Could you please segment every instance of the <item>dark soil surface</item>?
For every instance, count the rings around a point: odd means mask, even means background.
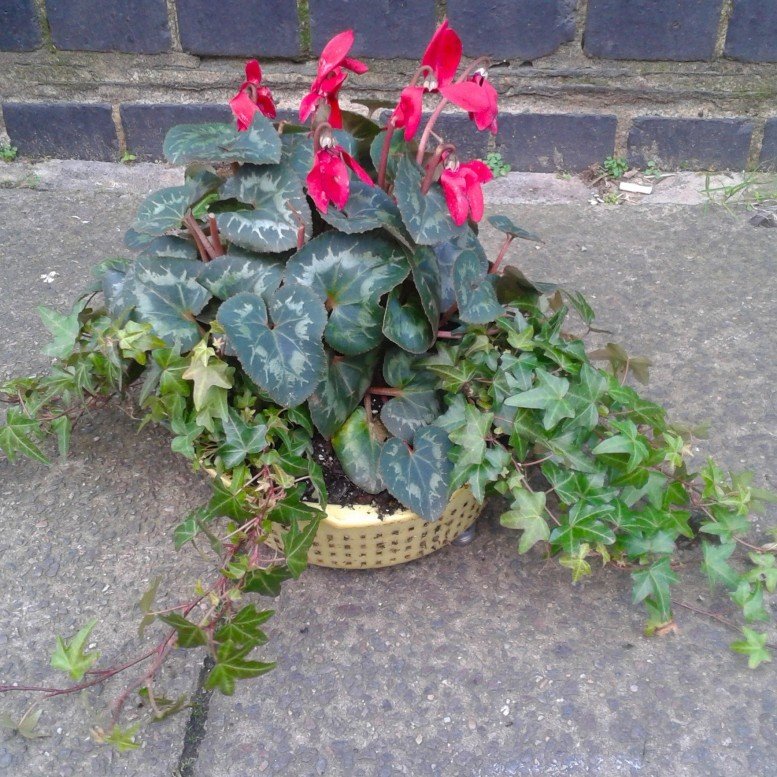
[[[328,503],[343,505],[367,505],[376,509],[380,516],[405,509],[400,503],[385,490],[377,494],[371,494],[364,491],[351,482],[343,471],[339,461],[329,441],[317,434],[313,439],[314,458],[322,467],[328,494]]]

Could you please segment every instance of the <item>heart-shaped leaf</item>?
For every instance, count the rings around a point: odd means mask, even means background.
[[[489,216],[489,222],[494,228],[515,238],[520,238],[536,242],[543,242],[539,236],[515,225],[508,217],[501,215]]]
[[[406,157],[402,157],[399,162],[394,191],[403,221],[414,241],[421,245],[433,245],[450,239],[462,233],[464,228],[455,224],[451,217],[439,183],[433,183],[426,195],[421,192],[422,171],[416,164]]]
[[[164,235],[165,236],[154,237],[151,242],[144,246],[139,256],[144,257],[171,258],[193,260],[198,260],[198,253],[195,244],[191,241],[180,237]]]
[[[425,314],[431,326],[436,330],[440,319],[440,309],[441,287],[440,275],[436,255],[432,249],[424,246],[418,246],[414,252],[408,254],[413,280]]]
[[[438,520],[444,511],[449,499],[449,484],[453,466],[447,457],[452,446],[446,432],[439,427],[429,426],[418,430],[414,436],[412,449],[405,441],[394,438],[387,440],[384,444],[379,463],[380,473],[389,492],[404,505],[419,515],[426,521]]]
[[[453,269],[455,262],[463,251],[468,250],[474,251],[478,258],[483,273],[488,273],[489,263],[484,250],[477,237],[470,228],[466,227],[463,233],[459,236],[434,246],[433,249],[437,257],[441,283],[441,310],[447,310],[456,302],[456,298],[453,281]]]
[[[280,161],[281,149],[280,139],[272,124],[263,116],[257,112],[248,130],[240,132],[232,124],[211,123],[179,125],[171,129],[166,135],[163,146],[165,157],[173,164],[186,164],[194,162],[243,162],[257,164],[271,164]]]
[[[256,255],[254,259],[241,256],[226,255],[215,259],[204,265],[198,277],[199,282],[217,298],[224,300],[241,292],[249,292],[260,295],[264,295],[277,289],[283,273],[284,265],[270,256],[262,256]]]
[[[222,304],[218,313],[218,319],[247,374],[278,404],[284,406],[296,406],[309,397],[319,383],[326,368],[326,357],[321,340],[326,321],[326,312],[322,303],[313,291],[297,284],[288,284],[276,291],[267,306],[261,296],[245,292],[232,297]]]
[[[255,251],[280,252],[297,247],[300,228],[304,226],[306,238],[311,236],[311,214],[299,178],[288,163],[268,166],[243,165],[238,172],[221,187],[220,194],[227,199],[235,199],[253,206],[254,210],[242,210],[217,214],[217,223],[222,236],[236,245]]]
[[[456,259],[453,270],[453,283],[461,321],[474,324],[484,324],[492,321],[502,314],[503,309],[498,300],[495,289],[496,276],[487,274],[483,269],[482,265],[476,253],[470,250],[464,250]]]
[[[211,297],[210,293],[196,281],[202,266],[201,262],[166,258],[146,258],[136,260],[125,282],[124,299],[134,305],[138,318],[153,325],[155,334],[172,345],[178,346],[182,352],[189,350],[201,339],[202,334],[195,320]]]
[[[440,415],[440,404],[437,391],[433,388],[424,388],[423,384],[417,385],[412,384],[403,390],[402,396],[394,397],[383,406],[380,416],[385,427],[395,436],[404,440],[410,440],[418,429],[429,424]]]
[[[371,382],[375,365],[379,354],[375,351],[356,357],[346,358],[329,354],[327,372],[307,402],[312,421],[322,436],[328,439],[339,429],[362,399]]]
[[[313,151],[312,142],[306,133],[291,133],[285,132],[281,135],[282,149],[282,154],[281,161],[285,164],[289,164],[296,174],[301,180],[305,179],[312,167],[313,163]]]
[[[383,340],[382,326],[384,314],[384,310],[378,302],[367,300],[366,302],[346,305],[340,305],[332,309],[325,331],[324,336],[327,343],[338,352],[348,356],[356,356],[376,348]]]
[[[139,208],[133,227],[137,232],[155,236],[163,235],[169,229],[179,228],[190,203],[191,191],[187,185],[167,187],[155,192],[145,199]]]
[[[332,446],[345,473],[352,482],[367,493],[375,494],[386,489],[379,471],[380,456],[386,435],[380,424],[367,418],[367,412],[364,407],[357,407],[344,424],[332,437]]]
[[[399,230],[403,226],[398,208],[391,198],[379,187],[370,185],[356,179],[351,181],[348,200],[342,211],[332,207],[325,213],[320,214],[323,219],[340,232],[348,234],[362,233],[387,225]]]
[[[388,296],[383,324],[383,333],[387,338],[407,351],[417,354],[426,352],[435,341],[436,333],[429,321],[417,293],[408,294],[406,300],[402,303],[399,289],[395,289]]]

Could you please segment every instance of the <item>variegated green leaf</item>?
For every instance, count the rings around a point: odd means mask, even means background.
[[[502,313],[503,309],[497,298],[495,287],[496,276],[487,274],[483,269],[480,261],[476,253],[470,250],[465,250],[457,257],[453,270],[453,283],[461,321],[474,324],[483,324],[491,322]]]
[[[479,263],[484,274],[488,271],[489,263],[484,250],[478,238],[471,229],[467,226],[462,234],[452,239],[436,245],[433,248],[437,257],[441,283],[441,310],[448,310],[456,301],[456,297],[453,282],[453,269],[455,262],[463,251],[468,250],[474,251],[478,258]]]
[[[165,156],[172,164],[186,164],[194,162],[241,162],[257,164],[270,164],[279,162],[281,153],[281,142],[276,130],[266,118],[257,112],[251,125],[247,131],[240,132],[231,124],[212,123],[180,125],[172,128],[166,135],[163,146]]]
[[[517,226],[508,217],[501,215],[489,216],[489,222],[494,228],[515,238],[520,238],[536,242],[542,242],[541,238],[537,235]]]
[[[112,266],[105,269],[102,279],[101,286],[108,312],[114,319],[118,319],[133,307],[133,299],[126,281],[129,268],[128,266]]]
[[[438,427],[429,426],[421,429],[414,435],[412,448],[407,442],[394,438],[387,440],[383,447],[379,463],[380,473],[389,492],[404,505],[428,521],[437,520],[442,514],[448,502],[452,465],[448,458],[451,445],[446,432]]]
[[[440,319],[441,282],[436,255],[431,248],[424,246],[418,246],[414,252],[408,254],[413,279],[422,307],[431,326],[436,330]]]
[[[391,144],[387,165],[387,180],[393,180],[396,176],[397,170],[400,159],[407,157],[409,160],[414,157],[417,149],[417,144],[413,142],[407,143],[404,138],[404,131],[397,131],[392,135]],[[385,131],[381,131],[375,137],[370,146],[370,155],[374,168],[378,171],[386,135]]]
[[[438,183],[433,183],[426,196],[421,192],[422,170],[416,164],[406,157],[402,157],[399,162],[395,185],[395,193],[403,221],[414,241],[422,245],[434,245],[452,238],[462,233],[465,227],[456,225],[451,218],[441,187]]]
[[[378,302],[368,300],[362,303],[339,305],[332,309],[324,334],[325,341],[337,351],[348,356],[354,356],[365,353],[377,347],[383,340],[382,326],[384,314],[384,310]]]
[[[245,291],[260,295],[264,295],[278,288],[285,265],[269,256],[256,256],[256,258],[245,258],[241,256],[226,255],[215,259],[204,265],[198,277],[199,282],[215,296],[223,300]]]
[[[184,216],[190,204],[190,189],[185,185],[172,187],[167,187],[155,192],[145,199],[139,208],[133,227],[136,231],[146,234],[156,236],[163,235],[167,230],[180,227]]]
[[[239,171],[222,186],[220,193],[223,198],[233,198],[253,206],[254,210],[243,210],[217,214],[217,223],[222,236],[230,242],[253,251],[275,253],[295,248],[298,244],[299,229],[304,226],[305,236],[311,237],[311,214],[299,179],[290,165],[281,164],[268,166],[243,165]]]
[[[389,400],[383,407],[380,414],[381,420],[390,433],[401,439],[410,440],[418,429],[429,424],[439,416],[441,408],[437,391],[422,384],[416,385],[412,384],[402,390],[402,394]]]
[[[163,235],[155,237],[148,243],[142,247],[142,251],[140,257],[174,258],[179,259],[198,260],[198,253],[195,244],[191,241],[180,237]]]
[[[386,489],[379,472],[379,462],[385,433],[381,434],[379,424],[368,420],[365,408],[357,407],[345,423],[332,438],[332,445],[344,472],[352,482],[367,493],[375,494]]]
[[[194,318],[200,313],[211,297],[210,293],[196,281],[202,266],[200,262],[166,258],[140,258],[134,264],[125,281],[127,287],[124,298],[132,303],[140,320],[151,324],[156,335],[172,345],[178,346],[181,351],[190,350],[203,336]]]
[[[357,357],[345,358],[330,354],[328,358],[328,367],[324,377],[308,400],[308,406],[312,420],[321,435],[328,439],[339,429],[362,399],[367,389],[371,384],[373,372],[379,354],[375,351]]]
[[[326,357],[321,340],[326,321],[326,312],[320,299],[307,287],[289,283],[274,293],[268,307],[261,296],[245,292],[232,297],[222,304],[218,313],[218,321],[224,328],[228,341],[234,349],[246,373],[278,404],[284,406],[296,406],[308,398],[319,384],[326,368]]]
[[[342,233],[353,234],[366,232],[387,225],[397,229],[401,228],[402,223],[398,208],[391,198],[379,187],[369,185],[357,179],[351,180],[348,200],[342,211],[332,207],[325,212],[320,214],[325,221]]]
[[[155,240],[154,236],[140,232],[132,228],[130,228],[125,232],[124,241],[125,246],[131,249],[140,250]]]
[[[285,132],[281,135],[282,149],[282,156],[281,161],[285,164],[289,164],[296,174],[301,180],[305,179],[312,167],[313,161],[313,155],[312,140],[308,137],[307,133],[289,133]]]
[[[383,333],[387,338],[407,351],[417,354],[426,352],[434,342],[436,337],[436,328],[432,327],[425,313],[417,294],[410,296],[405,302],[401,302],[400,289],[395,289],[388,296],[383,324]]]

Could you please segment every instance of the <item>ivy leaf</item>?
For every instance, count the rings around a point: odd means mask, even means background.
[[[255,604],[248,604],[239,611],[225,624],[215,632],[215,639],[220,642],[225,642],[229,641],[239,645],[251,644],[255,646],[266,643],[267,637],[259,627],[274,614],[274,610],[257,611]]]
[[[205,687],[209,689],[217,688],[225,695],[233,695],[236,680],[257,677],[270,671],[277,666],[275,662],[262,662],[247,660],[246,656],[253,650],[253,644],[239,647],[230,642],[225,642],[219,649],[217,653],[217,661],[210,673],[205,683]]]
[[[669,558],[664,558],[652,564],[649,568],[631,573],[631,577],[634,582],[632,599],[635,604],[647,599],[654,605],[662,622],[667,622],[672,618],[671,605],[671,597],[669,586],[678,582],[677,575],[671,570]]]
[[[747,627],[743,627],[742,632],[745,640],[735,641],[730,644],[730,648],[735,652],[748,656],[748,668],[755,669],[762,663],[772,661],[771,656],[769,652],[766,648],[767,634],[757,632]]]
[[[204,427],[197,423],[196,417],[192,417],[186,418],[182,415],[174,415],[171,419],[171,428],[175,436],[171,441],[171,449],[175,452],[180,454],[191,460],[196,459],[196,453],[194,447],[194,443],[204,431]]]
[[[280,593],[282,583],[290,578],[291,574],[286,565],[275,565],[264,569],[254,569],[249,571],[244,578],[243,589],[247,592],[257,593],[264,596],[271,597],[277,597]]]
[[[546,430],[551,430],[562,418],[573,418],[575,414],[574,408],[566,395],[569,389],[569,380],[551,374],[539,368],[536,372],[538,386],[534,388],[506,398],[503,403],[508,406],[545,410],[543,421],[543,425]]]
[[[489,433],[494,418],[493,413],[485,413],[468,402],[464,409],[464,424],[456,430],[449,433],[450,441],[461,448],[456,461],[456,468],[462,468],[481,464],[485,456],[486,450],[486,437]]]
[[[773,594],[777,588],[777,561],[773,555],[760,553],[750,553],[749,557],[755,567],[748,572],[747,579],[751,581],[763,581],[767,591]]]
[[[702,568],[708,576],[711,585],[721,584],[730,589],[736,589],[739,583],[740,577],[736,571],[727,563],[735,549],[735,542],[716,544],[702,542],[703,556]]]
[[[126,727],[122,727],[117,724],[113,725],[108,735],[102,734],[95,738],[98,743],[107,744],[114,748],[117,752],[128,752],[139,748],[140,744],[135,738],[141,726],[140,722]]]
[[[596,427],[599,420],[598,403],[606,391],[608,383],[606,376],[602,372],[585,363],[581,367],[577,380],[571,382],[567,397],[571,403],[575,413],[573,425],[578,425],[590,430]]]
[[[96,618],[91,620],[70,639],[64,639],[58,636],[56,638],[56,646],[50,661],[52,667],[68,673],[73,680],[80,681],[101,655],[98,651],[85,651],[85,645],[90,634],[97,622]]]
[[[65,359],[72,353],[81,328],[78,316],[85,305],[85,300],[76,304],[67,316],[44,306],[39,306],[38,311],[41,319],[47,330],[51,333],[53,340],[43,348],[43,353],[56,358]]]
[[[284,533],[282,538],[286,565],[293,578],[298,578],[308,565],[308,552],[315,539],[320,520],[323,515],[322,511],[317,511],[316,517],[303,525],[298,521],[294,520],[288,530]]]
[[[769,621],[770,617],[763,604],[763,590],[759,582],[754,587],[748,581],[741,581],[738,585],[735,591],[731,592],[730,597],[734,603],[738,605],[742,610],[745,620],[750,621]]]
[[[6,415],[5,424],[0,427],[0,449],[4,450],[10,462],[14,462],[18,453],[48,465],[49,460],[36,444],[31,439],[31,434],[40,434],[41,430],[39,422],[25,416],[15,408],[9,408]]]
[[[588,504],[581,501],[573,505],[566,518],[566,522],[554,528],[549,538],[550,542],[564,549],[568,554],[574,555],[582,543],[610,545],[614,543],[616,538],[611,528],[599,520],[602,516],[608,516],[613,510],[611,505]]]
[[[267,438],[268,426],[262,423],[248,425],[234,409],[230,408],[228,416],[223,422],[223,428],[227,439],[220,447],[218,451],[225,469],[230,469],[243,462],[251,455],[260,453],[268,446]]]
[[[541,491],[532,493],[524,489],[512,492],[513,502],[511,509],[503,514],[500,519],[500,523],[507,528],[521,530],[522,534],[519,541],[519,553],[524,554],[540,541],[547,541],[550,536],[550,531],[547,523],[543,516],[546,500],[546,493]]]
[[[379,472],[379,460],[386,434],[380,431],[381,425],[367,417],[367,411],[362,407],[357,407],[351,415],[332,438],[332,446],[345,473],[352,482],[367,493],[375,494],[386,489]]]
[[[240,478],[236,477],[234,472],[230,483],[221,478],[216,478],[213,482],[213,495],[207,505],[206,514],[208,518],[222,517],[229,517],[240,523],[250,518],[252,513],[247,503],[247,495]]]
[[[178,646],[182,648],[191,648],[201,646],[207,644],[207,636],[204,630],[178,613],[171,613],[158,616],[160,620],[173,628],[176,632]]]
[[[591,451],[594,455],[617,454],[625,454],[629,456],[627,470],[633,470],[648,457],[650,452],[648,444],[643,435],[639,434],[638,429],[632,421],[628,420],[624,422],[613,421],[611,425],[622,433],[604,439]]]
[[[193,351],[190,366],[182,373],[181,378],[193,382],[193,390],[192,394],[195,410],[202,410],[208,403],[213,389],[230,389],[233,384],[232,377],[234,370],[226,363],[217,358],[213,349],[206,346],[204,342]]]
[[[66,415],[51,420],[51,429],[57,435],[59,453],[62,458],[66,457],[70,443],[72,428],[72,424],[71,419]]]

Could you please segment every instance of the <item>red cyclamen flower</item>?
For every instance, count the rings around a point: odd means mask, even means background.
[[[368,70],[367,66],[361,61],[348,57],[347,54],[354,42],[354,34],[352,30],[347,30],[333,37],[324,48],[319,59],[317,74],[311,85],[309,93],[304,97],[300,105],[299,116],[302,122],[306,121],[323,99],[328,103],[330,110],[328,122],[333,128],[342,128],[342,120],[337,95],[347,75],[342,68],[361,75]]]
[[[457,33],[448,27],[448,23],[446,19],[436,30],[421,60],[421,64],[428,66],[433,70],[433,76],[428,76],[424,85],[428,91],[435,91],[440,87],[448,85],[453,79],[460,63],[462,54],[462,43]]]
[[[345,149],[331,141],[331,145],[322,143],[321,147],[315,153],[312,167],[306,179],[308,193],[320,211],[326,213],[330,200],[338,210],[344,208],[349,197],[350,185],[348,168],[353,170],[360,180],[369,185],[373,185],[373,181],[368,174]]]
[[[410,85],[404,88],[401,93],[399,102],[392,115],[391,120],[396,128],[404,128],[405,141],[411,141],[420,124],[422,116],[423,99],[424,87]]]
[[[476,160],[465,163],[459,164],[453,155],[449,155],[445,162],[446,167],[440,178],[440,183],[450,212],[454,222],[458,225],[462,225],[469,216],[476,222],[482,218],[484,210],[484,204],[481,184],[492,180],[493,175],[490,169],[483,162]]]
[[[482,69],[475,72],[468,80],[478,86],[482,91],[486,104],[482,109],[468,112],[470,119],[474,121],[479,132],[488,129],[493,135],[497,134],[497,116],[498,112],[497,99],[497,92],[488,79],[488,72]]]
[[[246,79],[241,86],[237,94],[231,99],[229,104],[236,118],[238,130],[243,131],[247,130],[252,123],[254,115],[259,112],[270,118],[276,118],[276,109],[270,89],[261,85],[262,73],[258,60],[249,60],[245,66],[245,75]]]

